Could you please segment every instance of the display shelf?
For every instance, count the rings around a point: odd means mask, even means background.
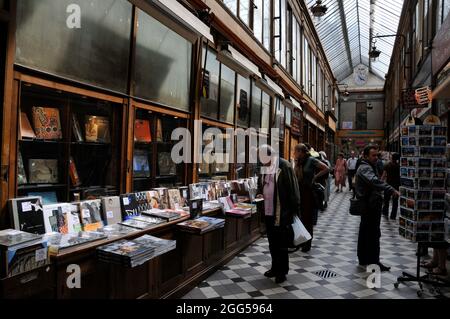
[[[149,180],[152,178],[150,177],[133,177],[134,182],[135,181]]]
[[[172,186],[185,184],[185,176],[186,164],[174,164],[170,155],[173,147],[176,142],[169,140],[172,130],[181,127],[187,127],[186,120],[180,117],[163,114],[156,112],[148,112],[148,110],[136,106],[135,111],[133,145],[134,149],[133,154],[133,191],[143,191],[151,188],[162,187],[164,182],[168,181]],[[150,175],[148,178],[142,175]]]
[[[72,185],[82,185],[83,190],[96,187],[100,185],[113,185],[116,190],[120,188],[121,149],[123,132],[123,105],[91,97],[81,96],[77,94],[58,90],[34,84],[22,83],[19,99],[19,108],[21,116],[19,123],[18,147],[17,151],[22,159],[22,164],[19,168],[18,173],[22,179],[30,182],[30,176],[38,170],[52,171],[52,177],[57,179],[57,186],[50,184],[53,180],[43,186],[19,185],[18,190],[22,195],[24,191],[30,190],[58,188],[58,199],[62,201],[68,201],[72,192],[82,190]]]
[[[69,144],[76,146],[99,146],[106,147],[106,146],[110,147],[113,145],[110,143],[105,143],[87,142],[72,142]]]
[[[175,175],[160,175],[162,176],[157,176],[154,178],[159,179],[174,179],[175,177],[175,179],[179,176]]]
[[[56,144],[54,145],[61,144],[66,144],[68,143],[62,140],[52,140],[34,139],[20,139],[19,142],[25,144],[30,143],[34,143],[51,144]]]
[[[66,184],[28,184],[26,185],[22,185],[18,186],[18,190],[26,190],[41,189],[60,188],[66,187]]]

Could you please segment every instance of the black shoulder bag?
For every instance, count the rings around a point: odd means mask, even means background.
[[[368,210],[368,204],[369,200],[372,190],[371,186],[368,184],[367,186],[371,189],[366,197],[358,198],[351,198],[350,201],[350,206],[349,211],[350,215],[357,216],[362,216],[362,214]]]

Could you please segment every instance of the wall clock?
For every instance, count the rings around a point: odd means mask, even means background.
[[[368,79],[368,73],[369,75],[368,69],[367,67],[363,65],[359,65],[354,69],[354,73],[353,75],[355,84],[359,86],[363,86],[367,83]]]

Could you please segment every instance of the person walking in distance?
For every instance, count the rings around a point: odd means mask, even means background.
[[[272,266],[264,275],[270,278],[275,277],[275,282],[279,284],[286,281],[286,276],[289,271],[289,266],[288,243],[284,242],[288,236],[287,234],[293,222],[295,215],[299,216],[300,210],[300,195],[296,178],[291,164],[284,159],[280,158],[271,146],[265,145],[260,148],[259,155],[260,161],[264,166],[262,169],[258,184],[259,191],[258,197],[264,197],[265,215],[265,219],[269,244],[269,248],[272,260]]]
[[[328,201],[330,200],[331,192],[331,185],[332,181],[331,174],[327,174],[324,178],[323,180],[325,185],[324,184],[325,189],[324,200],[324,209],[327,209],[328,205]],[[321,161],[326,165],[327,165],[330,171],[331,168],[331,163],[328,161],[326,153],[324,151],[320,151],[319,153],[321,157]]]
[[[346,178],[347,168],[346,160],[344,158],[344,154],[340,153],[337,160],[336,159],[335,170],[335,178],[336,192],[343,191],[343,187],[345,187],[346,181],[345,183]]]
[[[400,157],[398,153],[393,153],[391,157],[391,161],[387,164],[384,167],[382,178],[385,181],[391,186],[398,191],[400,186],[400,167],[399,163]],[[387,192],[384,197],[383,215],[388,218],[389,210],[389,206],[391,198],[391,193]],[[390,219],[394,220],[397,218],[398,202],[398,198],[392,198],[392,208],[390,216]]]
[[[353,191],[353,179],[356,173],[356,165],[358,160],[355,156],[355,152],[353,151],[352,150],[350,158],[347,160],[348,178],[349,190],[352,191]]]
[[[357,199],[362,200],[366,208],[362,213],[358,239],[358,243],[357,252],[360,265],[365,266],[373,264],[379,265],[381,271],[389,271],[390,267],[384,266],[380,261],[380,242],[381,232],[380,228],[382,204],[382,193],[386,192],[398,199],[400,193],[391,186],[380,179],[377,173],[376,166],[378,158],[378,146],[370,145],[365,148],[363,153],[364,157],[357,171],[356,176],[355,190]]]
[[[294,155],[296,160],[294,169],[298,182],[298,187],[300,191],[301,203],[301,220],[308,232],[313,236],[313,227],[318,211],[318,207],[313,192],[313,184],[319,181],[322,176],[326,175],[329,171],[328,167],[318,159],[311,156],[306,145],[304,144],[299,144],[295,147],[295,151]],[[303,245],[302,251],[307,252],[311,249],[312,239]]]

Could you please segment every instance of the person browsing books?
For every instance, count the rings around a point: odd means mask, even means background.
[[[300,207],[300,195],[293,168],[289,162],[279,157],[277,153],[269,145],[265,145],[260,148],[260,161],[264,165],[261,170],[261,175],[258,181],[258,197],[264,197],[265,213],[265,218],[270,252],[272,260],[272,266],[264,275],[270,278],[275,277],[275,282],[280,283],[284,282],[289,271],[289,262],[288,247],[289,243],[285,242],[295,214],[299,215]]]

